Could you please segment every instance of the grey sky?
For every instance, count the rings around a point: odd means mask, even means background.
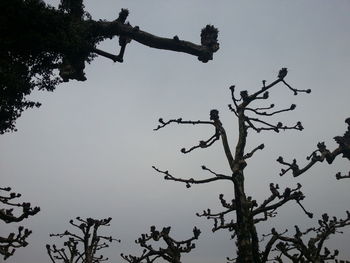
[[[277,218],[259,226],[260,233],[266,233],[273,226],[292,229],[294,224],[311,226],[324,211],[341,218],[349,208],[349,181],[337,181],[333,175],[338,171],[349,172],[349,163],[338,159],[332,167],[322,163],[300,178],[278,177],[280,166],[275,161],[280,154],[287,159],[296,158],[301,161],[314,150],[318,141],[325,141],[330,148],[335,148],[333,137],[344,133],[346,127],[344,121],[349,116],[350,34],[350,2],[345,0],[331,1],[209,1],[205,0],[179,1],[152,0],[148,1],[85,0],[85,6],[94,19],[114,20],[121,8],[129,8],[129,23],[154,34],[167,37],[177,35],[182,39],[198,43],[201,28],[210,23],[219,28],[220,49],[214,56],[214,60],[204,64],[190,55],[151,49],[134,42],[127,47],[124,64],[116,64],[104,58],[96,58],[86,69],[88,81],[61,84],[54,93],[37,92],[32,96],[43,104],[40,109],[26,111],[17,123],[18,132],[2,135],[0,139],[0,161],[2,184],[22,194],[24,200],[41,207],[41,212],[22,224],[33,230],[28,247],[19,249],[7,263],[50,262],[45,250],[45,244],[59,241],[49,237],[48,233],[58,233],[68,228],[68,220],[77,216],[103,218],[111,216],[113,220],[108,232],[122,240],[122,244],[116,244],[105,250],[112,262],[121,262],[120,253],[141,253],[134,241],[140,234],[148,232],[151,225],[160,227],[170,225],[176,237],[183,239],[190,237],[194,224],[203,231],[195,250],[182,261],[187,263],[226,262],[224,258],[234,256],[234,244],[227,232],[211,233],[212,222],[196,217],[195,213],[207,208],[219,209],[218,194],[232,195],[232,185],[219,183],[186,188],[181,184],[165,181],[151,169],[152,164],[170,171],[180,177],[199,177],[205,175],[199,167],[203,164],[218,172],[226,173],[230,172],[219,143],[211,148],[184,155],[179,150],[209,136],[212,130],[197,127],[173,126],[154,133],[158,118],[208,119],[210,109],[217,108],[233,145],[236,141],[237,127],[235,118],[227,109],[230,99],[229,86],[235,84],[238,90],[254,91],[260,87],[262,80],[273,81],[281,67],[289,68],[287,82],[297,89],[312,89],[312,93],[295,96],[282,86],[274,88],[270,102],[281,108],[297,104],[296,110],[281,116],[286,123],[302,122],[305,128],[303,132],[289,131],[278,134],[270,133],[250,134],[247,145],[252,148],[263,142],[267,148],[258,154],[248,163],[246,182],[248,193],[260,202],[267,197],[269,183],[274,182],[286,187],[300,182],[306,195],[305,206],[316,215],[314,220],[308,219],[296,205],[292,204],[282,208]],[[329,241],[331,247],[340,249],[344,258],[350,258],[348,247],[350,237],[348,232]],[[101,44],[101,49],[116,53],[117,39]],[[17,227],[14,225],[2,225],[0,233],[7,233]],[[47,1],[56,6],[59,1]]]

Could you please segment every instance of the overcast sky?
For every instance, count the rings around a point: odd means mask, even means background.
[[[173,126],[154,132],[159,117],[208,120],[210,109],[218,109],[233,148],[237,139],[237,121],[227,108],[230,101],[229,86],[235,84],[237,89],[252,92],[260,88],[262,80],[274,81],[281,67],[289,68],[287,82],[297,89],[312,89],[312,93],[295,96],[281,85],[271,91],[271,99],[267,104],[274,103],[278,108],[288,107],[294,102],[297,106],[295,111],[280,115],[280,120],[292,124],[300,120],[306,129],[302,132],[290,131],[279,133],[249,133],[248,150],[264,142],[266,147],[249,161],[246,171],[246,188],[249,195],[261,202],[269,195],[268,187],[271,182],[279,183],[283,187],[292,187],[301,182],[306,197],[304,206],[316,215],[314,220],[308,219],[298,206],[292,203],[280,209],[277,218],[258,226],[259,234],[267,233],[273,227],[283,230],[297,224],[301,227],[314,225],[324,211],[342,218],[349,207],[349,180],[337,181],[334,176],[337,171],[348,173],[349,163],[339,158],[332,166],[320,164],[299,178],[279,177],[280,165],[274,160],[281,155],[288,159],[296,158],[301,161],[315,149],[318,141],[325,141],[331,150],[336,146],[332,138],[346,131],[345,118],[349,117],[350,35],[350,2],[345,0],[331,1],[319,0],[297,1],[233,1],[181,0],[175,1],[153,0],[145,1],[85,0],[86,9],[94,19],[114,20],[122,7],[131,10],[128,19],[132,25],[156,35],[167,37],[178,35],[180,39],[200,43],[200,30],[207,24],[212,24],[219,28],[220,49],[214,56],[214,60],[204,64],[195,57],[185,54],[151,49],[136,42],[129,43],[122,65],[101,57],[86,66],[87,81],[62,84],[53,93],[37,92],[31,97],[43,103],[42,108],[26,111],[17,122],[18,132],[0,136],[0,162],[2,186],[10,186],[23,196],[22,200],[41,207],[41,212],[21,223],[33,231],[27,247],[18,250],[8,263],[37,263],[50,262],[45,250],[45,244],[60,243],[48,234],[62,232],[69,227],[68,221],[76,216],[100,218],[112,217],[111,227],[104,232],[122,239],[122,243],[113,245],[103,253],[111,258],[109,262],[121,262],[120,252],[138,255],[142,252],[133,242],[142,233],[148,232],[151,225],[159,227],[171,226],[175,237],[182,239],[190,238],[194,224],[203,231],[194,251],[183,258],[183,262],[192,263],[226,262],[224,258],[235,256],[234,244],[228,232],[211,233],[212,222],[196,217],[195,213],[207,208],[220,212],[219,194],[224,193],[230,200],[233,193],[231,184],[217,183],[186,188],[183,184],[166,181],[152,170],[151,165],[168,170],[178,177],[200,178],[206,175],[199,167],[204,164],[215,171],[230,174],[220,142],[210,148],[185,155],[180,152],[181,147],[191,146],[211,135],[212,130],[193,126]],[[341,258],[350,258],[348,247],[350,236],[348,231],[329,240],[330,247],[341,249]],[[100,48],[111,53],[117,53],[118,39],[102,42]],[[15,230],[17,226],[1,224],[1,235]],[[58,0],[45,1],[57,7]]]

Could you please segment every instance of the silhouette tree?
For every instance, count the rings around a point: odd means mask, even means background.
[[[0,203],[6,207],[0,209],[0,220],[7,224],[20,222],[27,218],[36,214],[40,211],[40,207],[31,207],[31,203],[18,203],[14,200],[22,196],[21,194],[12,192],[10,186],[5,188],[0,188],[0,192],[6,192],[0,194]],[[27,240],[28,236],[33,232],[21,226],[19,226],[17,234],[12,232],[6,237],[0,237],[0,253],[5,260],[14,254],[14,253],[17,248],[24,247],[28,245]],[[21,208],[22,211],[18,213],[14,213],[14,208]],[[5,208],[7,207],[12,207],[10,208]]]
[[[270,245],[277,241],[281,241],[276,244],[276,249],[274,249],[280,253],[274,258],[278,262],[283,262],[282,255],[294,262],[324,262],[327,260],[334,260],[340,251],[334,249],[333,253],[326,247],[324,245],[325,241],[330,238],[331,235],[339,233],[338,229],[342,228],[350,224],[350,214],[347,210],[347,217],[344,219],[338,219],[334,216],[331,220],[327,214],[323,214],[321,219],[318,222],[318,226],[316,227],[309,228],[303,232],[301,232],[298,226],[295,226],[295,233],[293,237],[284,236],[285,232],[280,234],[274,229],[270,230],[272,236],[269,242]],[[303,238],[309,238],[306,243]],[[315,234],[313,236],[309,237],[311,234]]]
[[[139,244],[144,249],[142,255],[140,256],[127,255],[121,254],[122,258],[123,258],[130,263],[149,263],[154,262],[158,259],[162,259],[170,263],[181,263],[181,254],[188,253],[195,248],[194,240],[197,240],[200,234],[200,230],[194,227],[193,232],[193,237],[186,240],[181,241],[177,241],[169,235],[171,228],[169,227],[164,227],[161,232],[156,230],[155,226],[152,226],[150,230],[150,234],[143,234],[135,242]],[[154,248],[150,241],[163,241],[166,245],[165,249],[161,247],[157,248]]]
[[[166,38],[156,36],[142,30],[137,26],[133,26],[126,20],[129,13],[127,9],[122,9],[114,21],[92,20],[90,15],[84,10],[83,0],[61,0],[58,10],[49,6],[40,0],[1,0],[0,5],[0,99],[0,134],[9,131],[15,131],[15,121],[26,108],[40,107],[40,103],[31,101],[26,98],[34,89],[53,91],[59,82],[73,80],[86,81],[84,70],[85,62],[89,63],[98,55],[102,56],[117,62],[123,62],[125,50],[128,43],[133,40],[149,47],[186,53],[197,57],[201,62],[207,62],[213,58],[213,54],[220,48],[217,41],[218,31],[215,27],[208,25],[201,31],[201,45],[178,39],[180,37]],[[98,43],[106,39],[111,39],[115,36],[119,37],[120,54],[112,54],[97,48]],[[60,71],[57,77],[56,71]]]
[[[312,218],[313,214],[307,211],[300,202],[304,199],[300,183],[294,188],[287,188],[280,192],[278,184],[269,183],[270,196],[260,203],[251,197],[246,195],[244,182],[246,169],[249,160],[259,150],[264,150],[264,143],[249,151],[245,148],[249,130],[257,132],[270,131],[278,133],[285,130],[304,130],[300,121],[293,125],[286,125],[281,122],[273,123],[266,118],[277,115],[283,112],[293,111],[297,106],[293,104],[285,109],[275,110],[275,105],[271,104],[265,107],[253,106],[257,102],[268,100],[270,90],[281,83],[295,95],[302,93],[311,93],[310,89],[304,90],[295,89],[284,80],[288,72],[286,68],[282,68],[279,72],[277,79],[269,84],[264,79],[261,89],[251,94],[245,90],[241,91],[239,98],[235,93],[235,86],[230,87],[233,104],[228,106],[238,120],[238,140],[234,151],[232,151],[223,125],[220,119],[218,110],[211,110],[209,120],[203,120],[193,121],[180,118],[167,120],[159,119],[159,124],[155,130],[159,130],[171,124],[212,126],[214,131],[211,137],[189,148],[182,148],[181,152],[186,154],[198,149],[204,149],[221,140],[226,158],[230,168],[230,175],[220,174],[213,171],[205,166],[201,168],[210,175],[204,179],[197,179],[191,178],[187,179],[176,177],[167,170],[162,170],[154,166],[152,167],[159,173],[164,175],[164,179],[184,183],[189,188],[194,184],[203,184],[218,181],[225,181],[233,184],[234,190],[232,201],[227,201],[222,193],[219,198],[224,211],[218,212],[212,212],[210,208],[196,215],[200,217],[205,217],[214,221],[213,232],[222,229],[227,229],[237,241],[237,258],[228,260],[236,262],[266,262],[270,260],[270,256],[272,251],[281,253],[274,259],[282,263],[282,256],[287,257],[295,262],[323,262],[327,259],[335,258],[337,252],[331,254],[328,248],[324,247],[325,240],[339,229],[348,225],[350,218],[328,220],[328,215],[324,215],[318,227],[301,232],[297,226],[295,237],[286,237],[284,233],[278,233],[275,229],[271,229],[270,239],[266,244],[264,249],[261,249],[259,236],[255,225],[277,215],[277,209],[291,201],[296,202],[308,217]],[[349,139],[350,119],[345,120],[349,126],[348,131],[341,137],[334,137],[339,147],[332,152],[327,149],[323,143],[318,143],[318,150],[314,151],[308,158],[309,162],[304,168],[300,169],[295,160],[291,163],[285,162],[282,157],[278,157],[278,162],[289,167],[282,171],[281,175],[291,170],[295,177],[306,171],[316,163],[325,160],[330,163],[340,154],[349,159],[350,143]],[[301,241],[301,237],[313,233],[317,234],[306,245]],[[298,254],[289,254],[292,250],[300,252]],[[337,179],[346,177],[338,174]]]
[[[47,252],[50,258],[53,263],[61,262],[66,263],[76,263],[80,262],[85,263],[98,263],[109,259],[101,255],[95,255],[102,249],[107,248],[112,241],[116,241],[120,242],[120,240],[115,239],[110,236],[102,236],[98,234],[100,227],[105,226],[110,226],[110,222],[112,218],[103,219],[99,220],[90,218],[84,219],[77,217],[75,223],[72,219],[68,222],[76,228],[78,228],[81,233],[77,234],[67,231],[61,234],[51,234],[49,235],[68,239],[63,244],[63,248],[59,248],[55,245],[46,245]]]

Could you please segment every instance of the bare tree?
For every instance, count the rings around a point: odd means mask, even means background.
[[[31,207],[31,203],[19,203],[14,199],[20,198],[22,194],[11,192],[10,186],[5,188],[0,188],[0,192],[5,192],[9,193],[7,194],[0,193],[0,203],[5,207],[0,209],[0,220],[7,224],[20,222],[27,218],[36,214],[40,211],[40,207]],[[28,245],[27,238],[33,232],[21,226],[18,226],[18,233],[11,233],[6,237],[0,237],[0,253],[5,260],[14,254],[14,253],[17,248],[24,247]],[[14,210],[17,206],[22,211],[15,214]],[[5,208],[9,206],[11,208]]]
[[[304,130],[300,121],[293,125],[286,125],[281,122],[273,123],[266,118],[277,115],[284,112],[293,111],[296,107],[295,103],[284,109],[275,110],[275,105],[271,104],[265,107],[253,106],[256,102],[268,100],[270,90],[279,84],[283,85],[295,95],[302,93],[311,93],[310,89],[304,90],[296,89],[286,82],[287,68],[282,68],[279,72],[277,79],[269,84],[264,80],[261,89],[251,94],[245,90],[241,91],[238,97],[235,93],[235,86],[230,87],[233,104],[228,106],[238,120],[238,127],[239,137],[233,152],[223,125],[220,119],[218,110],[211,110],[209,120],[203,120],[193,121],[180,118],[165,121],[160,117],[158,126],[155,130],[161,129],[171,124],[192,125],[204,125],[213,127],[213,135],[209,138],[201,141],[197,144],[188,148],[182,148],[181,152],[186,154],[198,149],[208,148],[216,142],[221,140],[225,155],[230,168],[229,175],[217,173],[202,165],[202,169],[210,175],[204,179],[196,179],[192,178],[186,179],[176,177],[167,170],[162,170],[154,166],[153,167],[157,172],[164,175],[163,179],[185,183],[188,188],[195,184],[202,184],[217,181],[225,181],[233,184],[234,190],[232,201],[227,201],[222,194],[218,197],[224,209],[220,212],[212,212],[210,208],[196,215],[205,217],[214,221],[213,232],[222,229],[227,229],[237,241],[237,258],[231,260],[237,262],[265,262],[270,260],[269,256],[277,240],[286,243],[279,243],[278,247],[297,248],[291,237],[288,241],[283,235],[273,230],[271,236],[264,249],[260,249],[259,238],[255,225],[276,215],[278,208],[291,201],[296,202],[308,217],[312,218],[313,214],[307,211],[300,202],[304,199],[300,184],[293,188],[287,188],[281,191],[278,184],[269,183],[270,197],[259,203],[250,196],[246,196],[244,180],[245,176],[244,172],[250,158],[259,150],[264,150],[264,144],[260,144],[250,151],[246,149],[248,130],[257,132],[270,131],[278,133],[285,130]],[[335,138],[339,145],[335,151],[331,152],[321,143],[318,148],[309,158],[310,162],[305,168],[301,169],[296,165],[296,161],[289,163],[283,161],[282,157],[278,158],[279,162],[288,166],[288,170],[282,170],[282,175],[291,169],[295,176],[304,172],[317,162],[321,162],[325,159],[330,163],[340,154],[349,159],[349,130],[344,136]],[[340,221],[332,221],[333,230],[348,225],[348,218]],[[330,255],[326,250],[323,258],[318,254],[311,259],[307,257],[308,262],[321,262]],[[328,224],[324,219],[319,228],[305,231],[309,233],[314,231],[318,236]],[[325,238],[322,242],[314,238],[313,242],[318,242],[318,247],[323,248]],[[331,233],[323,234],[328,237]]]
[[[158,259],[162,259],[170,263],[181,263],[181,254],[188,253],[195,248],[194,240],[197,240],[200,234],[200,230],[194,227],[193,232],[193,237],[186,240],[181,241],[177,241],[169,235],[171,228],[169,227],[164,227],[161,232],[156,230],[155,226],[152,226],[150,230],[150,234],[143,234],[135,242],[139,244],[144,249],[142,255],[140,256],[127,255],[121,254],[122,258],[123,258],[130,263],[149,263],[154,262]],[[167,247],[163,248],[164,247],[155,248],[151,243],[152,240],[158,242],[163,241]]]
[[[103,219],[99,220],[90,218],[84,219],[77,217],[75,222],[72,220],[68,221],[71,225],[78,229],[80,233],[76,234],[67,230],[61,234],[50,234],[50,236],[62,238],[66,239],[63,244],[63,248],[59,248],[55,245],[46,245],[47,252],[52,262],[55,263],[59,262],[66,263],[98,263],[109,259],[97,254],[100,250],[109,247],[109,243],[113,241],[121,242],[120,241],[109,236],[104,236],[97,234],[101,226],[110,226],[110,222],[112,218]]]
[[[331,220],[327,214],[323,214],[321,219],[318,222],[318,226],[306,229],[304,232],[300,231],[299,227],[295,225],[295,233],[293,237],[289,237],[284,234],[289,231],[287,230],[283,233],[279,233],[274,229],[270,230],[272,236],[269,242],[271,244],[277,241],[279,241],[274,249],[280,253],[274,258],[278,262],[283,262],[282,255],[289,259],[294,263],[301,262],[324,262],[327,260],[334,260],[339,252],[338,250],[330,251],[325,245],[325,241],[330,238],[331,235],[342,233],[338,230],[346,226],[350,225],[350,214],[347,210],[347,217],[344,219],[338,219],[334,216]],[[307,243],[304,239],[308,239]]]

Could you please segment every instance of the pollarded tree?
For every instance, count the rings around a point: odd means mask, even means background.
[[[120,242],[120,240],[115,239],[110,236],[103,236],[97,233],[102,226],[110,226],[110,222],[112,218],[103,219],[99,220],[90,218],[84,219],[77,217],[75,223],[73,219],[68,222],[80,231],[78,234],[68,231],[61,234],[49,234],[52,236],[66,239],[63,244],[63,248],[59,248],[55,245],[46,245],[47,252],[52,262],[56,263],[60,262],[65,263],[98,263],[109,259],[101,255],[97,255],[101,249],[107,248],[112,241],[116,241]]]
[[[279,233],[274,229],[271,230],[271,242],[280,242],[276,245],[276,249],[280,254],[275,259],[282,263],[281,257],[284,256],[295,262],[324,262],[327,260],[333,260],[338,255],[339,251],[335,249],[332,253],[325,245],[325,241],[330,238],[330,236],[341,232],[340,229],[346,226],[350,225],[350,212],[346,210],[346,217],[339,219],[333,215],[331,220],[328,214],[323,214],[316,227],[309,228],[302,232],[299,227],[295,226],[295,234],[291,237],[285,235],[285,233]],[[294,177],[298,177],[306,172],[317,163],[325,161],[329,164],[332,164],[336,157],[340,155],[344,158],[350,160],[350,118],[346,118],[345,123],[349,126],[343,136],[337,136],[333,138],[339,146],[332,151],[327,148],[324,142],[317,143],[317,149],[305,158],[309,162],[304,167],[300,168],[295,158],[292,162],[287,162],[280,156],[277,160],[278,162],[286,167],[281,169],[280,175],[282,176],[286,174],[290,171]],[[347,175],[343,175],[339,171],[335,176],[338,180],[350,178],[350,171]],[[306,238],[309,242],[304,242]]]
[[[25,202],[23,203],[19,203],[15,200],[21,196],[21,194],[12,192],[10,186],[5,188],[0,188],[0,192],[5,192],[9,193],[7,194],[0,193],[0,203],[5,206],[0,209],[0,220],[7,224],[20,222],[27,218],[36,214],[40,211],[40,207],[32,207],[30,203]],[[6,237],[0,237],[0,255],[2,255],[5,260],[14,254],[14,253],[17,248],[24,247],[28,245],[27,238],[33,232],[21,226],[19,226],[17,234],[12,232]],[[21,212],[14,211],[14,208],[18,208],[21,209]]]
[[[350,225],[350,214],[347,210],[345,218],[341,219],[334,217],[331,220],[327,214],[323,214],[321,219],[318,222],[318,226],[309,228],[304,231],[300,231],[299,227],[295,225],[295,234],[291,237],[285,235],[287,231],[279,233],[273,228],[270,235],[269,245],[272,246],[277,241],[275,251],[278,251],[278,255],[274,259],[278,262],[283,262],[283,257],[290,259],[293,263],[302,262],[326,262],[326,260],[334,260],[337,256],[339,252],[336,248],[332,253],[329,248],[325,246],[325,241],[335,234],[342,233],[339,229],[343,228],[346,226]]]
[[[278,184],[270,183],[269,187],[270,195],[264,201],[260,202],[245,194],[245,170],[251,157],[259,150],[265,149],[263,143],[248,152],[246,145],[249,131],[257,132],[270,131],[278,133],[285,130],[304,130],[300,121],[293,125],[286,125],[281,122],[273,123],[266,118],[284,112],[293,111],[297,106],[293,104],[285,109],[275,110],[275,105],[271,104],[265,107],[255,106],[257,102],[268,100],[270,90],[279,84],[283,85],[295,95],[302,93],[310,93],[312,90],[302,90],[296,89],[286,82],[287,68],[282,68],[279,72],[277,79],[269,84],[264,80],[261,89],[251,94],[245,90],[241,91],[238,97],[235,93],[235,85],[230,87],[233,104],[228,106],[238,120],[238,131],[239,137],[233,152],[217,110],[211,110],[209,120],[203,120],[193,121],[180,118],[166,121],[160,118],[158,127],[154,130],[158,130],[172,124],[191,125],[204,125],[213,127],[213,134],[210,138],[200,141],[197,145],[187,148],[182,148],[181,152],[186,154],[198,149],[208,148],[216,142],[221,140],[226,158],[230,168],[228,175],[218,173],[202,165],[202,169],[211,175],[204,179],[184,179],[175,176],[168,171],[153,167],[158,173],[165,175],[163,179],[185,183],[188,188],[195,184],[203,184],[218,181],[225,181],[234,185],[233,201],[227,201],[221,193],[219,199],[224,211],[218,212],[212,212],[210,208],[196,215],[214,220],[213,232],[224,228],[233,233],[232,237],[236,238],[236,248],[237,258],[231,260],[238,263],[248,262],[266,262],[271,260],[272,251],[280,253],[274,259],[282,263],[282,257],[287,257],[295,262],[323,262],[327,259],[336,258],[337,251],[332,253],[325,246],[325,240],[341,228],[350,224],[349,215],[344,219],[339,219],[328,220],[328,215],[324,215],[323,219],[318,221],[320,226],[301,232],[297,226],[295,237],[288,237],[283,233],[278,233],[274,228],[269,235],[270,238],[262,249],[260,244],[261,238],[257,232],[256,225],[260,222],[265,221],[272,217],[276,216],[278,208],[292,201],[296,202],[308,217],[312,218],[313,214],[307,211],[301,203],[304,198],[300,184],[293,188],[280,189]],[[295,176],[305,172],[316,163],[325,160],[330,163],[340,154],[349,159],[350,144],[349,140],[350,134],[349,129],[344,136],[335,138],[340,146],[332,152],[327,149],[322,142],[318,144],[318,150],[314,151],[309,158],[310,162],[305,168],[300,169],[295,160],[291,163],[285,162],[281,156],[277,161],[289,167],[282,171],[282,175],[292,169]],[[311,237],[306,245],[302,241],[302,236]],[[345,177],[338,174],[338,178]],[[309,236],[315,232],[315,236]],[[294,254],[297,250],[300,254]],[[350,123],[349,118],[346,123]]]
[[[90,218],[84,219],[77,217],[75,222],[71,219],[69,223],[76,228],[79,229],[79,233],[74,233],[69,231],[59,234],[49,234],[53,237],[65,238],[62,249],[54,245],[46,245],[47,252],[50,258],[53,263],[97,263],[109,260],[102,255],[96,255],[103,249],[109,247],[109,243],[114,241],[121,242],[110,236],[101,236],[98,232],[102,226],[110,226],[111,218],[99,220]],[[131,263],[140,263],[153,262],[158,259],[162,259],[172,263],[181,263],[181,254],[191,252],[195,247],[193,241],[197,240],[200,234],[200,230],[195,227],[193,230],[193,237],[186,240],[178,241],[170,236],[171,227],[164,227],[161,232],[157,230],[153,225],[150,230],[150,234],[143,234],[135,242],[139,244],[143,249],[143,253],[139,256],[127,255],[121,254],[122,258]],[[164,249],[160,244],[157,249],[151,242],[163,242],[166,246]]]
[[[127,255],[121,254],[122,258],[123,258],[130,263],[149,263],[158,261],[160,258],[162,263],[164,260],[170,263],[181,263],[181,254],[188,253],[194,249],[195,245],[193,241],[197,240],[200,234],[200,230],[194,227],[193,232],[193,237],[186,240],[178,241],[170,236],[171,227],[165,227],[160,231],[156,230],[155,226],[152,226],[150,230],[150,234],[142,234],[135,242],[140,245],[143,249],[143,253],[139,256]],[[166,247],[163,247],[152,244],[152,242],[160,242],[162,240]]]
[[[92,20],[90,15],[84,11],[83,0],[62,0],[58,9],[48,6],[41,0],[1,0],[0,5],[0,134],[15,130],[15,121],[26,108],[40,107],[40,103],[31,101],[26,98],[34,89],[53,91],[59,82],[73,80],[86,81],[84,70],[85,63],[89,63],[98,55],[103,56],[116,62],[123,62],[124,52],[128,43],[133,40],[152,48],[182,52],[196,56],[201,62],[207,62],[213,58],[213,53],[220,49],[217,40],[218,30],[212,26],[208,25],[201,31],[201,45],[182,40],[177,36],[166,38],[156,36],[142,30],[137,26],[133,26],[126,20],[129,13],[127,9],[122,9],[114,21]],[[115,37],[119,37],[120,54],[112,54],[97,48],[98,44],[105,39],[111,39]],[[59,70],[59,76],[55,73]]]

